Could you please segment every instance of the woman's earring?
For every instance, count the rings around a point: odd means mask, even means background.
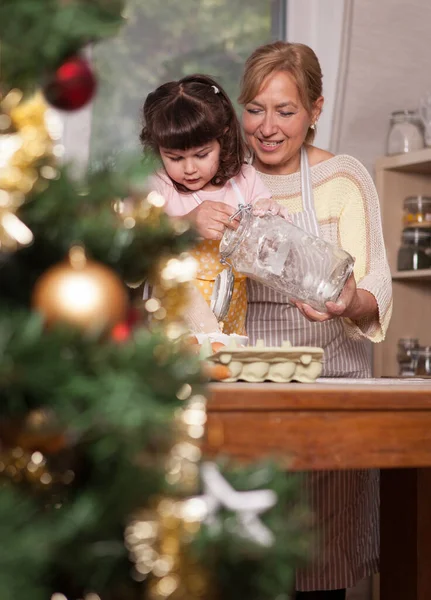
[[[313,123],[310,125],[310,129],[315,130],[315,123]]]

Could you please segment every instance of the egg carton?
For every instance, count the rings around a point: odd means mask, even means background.
[[[205,359],[228,367],[232,376],[222,381],[229,382],[244,381],[253,383],[267,381],[285,383],[293,381],[307,383],[314,382],[321,374],[323,366],[323,349],[316,347],[294,347],[287,341],[283,343],[281,347],[265,347],[263,340],[258,340],[256,346],[238,347],[233,339],[228,346],[211,355],[207,355]]]

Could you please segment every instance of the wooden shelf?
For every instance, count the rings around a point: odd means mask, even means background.
[[[392,280],[418,280],[431,281],[431,269],[423,269],[419,270],[399,271],[392,272]]]
[[[375,179],[381,208],[383,231],[387,255],[392,274],[393,286],[393,310],[392,317],[384,343],[373,345],[374,369],[374,376],[393,376],[398,372],[397,353],[398,339],[403,338],[418,338],[421,345],[431,345],[431,323],[429,308],[431,304],[431,269],[412,271],[397,271],[397,260],[403,229],[403,204],[406,197],[420,195],[431,196],[431,147],[419,151],[395,156],[379,158],[375,166]]]
[[[388,170],[421,174],[431,175],[431,148],[425,148],[418,151],[392,156],[381,157],[376,163],[376,170]]]

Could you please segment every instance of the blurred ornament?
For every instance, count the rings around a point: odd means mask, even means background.
[[[125,320],[120,322],[115,325],[111,331],[111,339],[117,342],[124,342],[128,340],[132,334],[133,330],[142,322],[142,316],[140,310],[133,306],[131,306],[127,312]]]
[[[77,110],[83,107],[93,98],[97,85],[96,79],[90,66],[86,60],[79,56],[74,56],[67,59],[55,72],[45,85],[43,89],[44,94],[48,102],[57,109],[69,111]]]
[[[130,338],[132,330],[131,326],[126,322],[120,322],[115,325],[112,330],[110,336],[113,341],[120,343],[128,341]]]
[[[61,322],[75,326],[88,333],[99,333],[108,331],[115,325],[123,320],[127,313],[128,301],[125,287],[115,273],[104,265],[87,259],[83,247],[75,246],[70,249],[68,260],[53,266],[37,280],[33,293],[33,307],[44,315],[48,325]]]
[[[33,239],[32,233],[24,223],[17,217],[16,213],[20,206],[25,202],[26,196],[41,179],[56,177],[56,170],[51,165],[54,161],[55,144],[48,130],[49,114],[46,104],[40,94],[36,94],[28,99],[24,100],[21,90],[13,89],[5,97],[0,96],[0,248],[7,250],[12,250],[21,245],[29,245]]]

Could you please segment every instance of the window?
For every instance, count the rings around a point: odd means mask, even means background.
[[[123,149],[139,148],[140,114],[141,108],[147,94],[160,84],[196,72],[206,73],[216,78],[226,90],[235,103],[238,93],[238,86],[245,59],[259,45],[284,37],[285,28],[286,0],[130,0],[127,10],[127,22],[118,37],[96,46],[93,56],[99,75],[99,91],[92,110],[91,145],[92,158],[106,157],[108,148],[112,155]]]

